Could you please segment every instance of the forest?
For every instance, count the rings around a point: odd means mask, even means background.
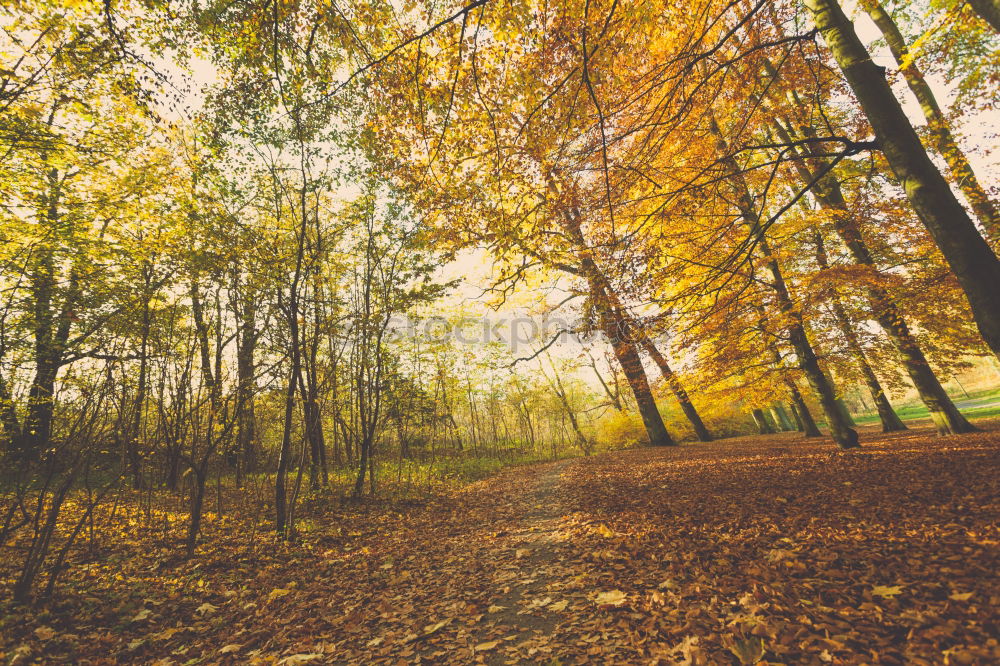
[[[1000,0],[4,0],[0,13],[0,651],[4,664],[149,664],[998,664],[1000,656]]]

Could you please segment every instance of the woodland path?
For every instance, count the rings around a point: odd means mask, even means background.
[[[667,449],[641,449],[505,470],[499,475],[423,504],[376,505],[305,514],[300,544],[267,543],[246,556],[244,526],[210,526],[205,546],[193,561],[158,560],[155,550],[140,546],[116,554],[112,566],[121,579],[98,570],[45,616],[27,618],[16,635],[43,662],[95,663],[356,664],[480,663],[601,664],[743,664],[964,664],[1000,662],[1000,581],[1000,426],[980,423],[987,431],[939,439],[924,427],[888,436],[864,429],[862,450],[841,454],[828,439],[807,441],[795,434],[739,438]],[[42,645],[33,636],[42,622],[57,635]]]

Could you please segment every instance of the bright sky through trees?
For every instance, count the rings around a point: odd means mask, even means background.
[[[995,0],[702,0],[688,2],[483,0],[8,0],[0,10],[0,648],[9,663],[562,663],[988,663],[1000,657],[989,631],[1000,590],[983,574],[995,559],[995,416],[1000,408],[1000,4]]]

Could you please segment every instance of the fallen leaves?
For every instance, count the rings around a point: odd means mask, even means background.
[[[151,615],[151,611],[149,609],[143,608],[133,616],[130,620],[130,622],[140,622],[146,620]]]
[[[623,605],[628,599],[627,595],[622,590],[611,590],[609,591],[599,592],[594,596],[594,600],[599,606],[610,607],[618,607]]]
[[[729,651],[738,659],[740,664],[747,665],[751,665],[756,664],[762,660],[766,651],[765,645],[763,639],[756,637],[736,637],[729,640],[727,646]]]
[[[34,634],[38,639],[42,641],[46,641],[51,639],[58,633],[50,627],[44,626],[40,626],[34,630]]]
[[[288,656],[281,659],[277,662],[278,666],[299,666],[323,658],[325,654],[319,653],[301,653]]]
[[[904,587],[896,585],[898,586],[874,586],[871,591],[871,595],[886,598],[892,598],[902,593]]]
[[[268,540],[247,559],[242,534],[209,532],[202,554],[188,562],[147,547],[116,546],[114,565],[77,564],[76,595],[58,599],[45,616],[5,625],[0,650],[23,661],[71,662],[106,654],[121,663],[229,663],[266,664],[449,662],[459,663],[818,664],[876,663],[951,664],[999,663],[1000,647],[991,633],[1000,607],[998,510],[997,437],[988,433],[943,441],[911,431],[903,438],[880,440],[849,456],[831,456],[823,443],[772,444],[758,437],[664,450],[629,451],[559,464],[514,470],[412,511],[367,507],[330,514],[328,531],[316,530],[296,544]]]
[[[217,610],[217,606],[207,602],[205,602],[197,607],[195,610],[195,614],[198,616],[205,616],[209,615],[213,613]]]

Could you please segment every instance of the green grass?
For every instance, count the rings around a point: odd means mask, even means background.
[[[952,396],[963,415],[970,419],[986,418],[1000,416],[1000,405],[989,405],[993,402],[1000,402],[1000,388],[970,393],[968,399],[964,394],[960,396]],[[903,421],[929,418],[929,411],[921,402],[898,406],[894,405],[895,410]],[[854,415],[855,422],[859,425],[866,425],[875,424],[879,422],[877,413]]]

